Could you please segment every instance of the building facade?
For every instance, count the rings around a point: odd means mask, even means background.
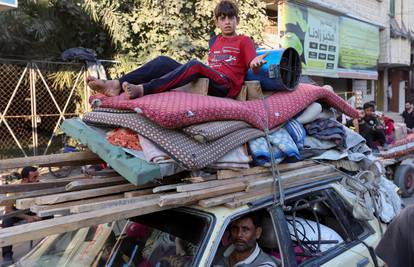
[[[319,85],[330,84],[336,92],[345,98],[349,98],[356,92],[362,92],[362,102],[375,101],[379,110],[401,112],[406,100],[414,100],[412,41],[414,37],[414,0],[308,0],[285,0],[273,1],[267,0],[268,13],[277,18],[277,41],[273,40],[272,43],[278,43],[279,47],[294,46],[302,56],[304,73]]]

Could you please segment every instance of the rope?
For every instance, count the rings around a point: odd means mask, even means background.
[[[263,100],[265,113],[266,117],[265,132],[265,136],[267,144],[269,148],[271,161],[271,168],[273,180],[274,180],[273,185],[274,190],[272,191],[274,192],[273,199],[273,204],[275,205],[277,204],[283,207],[284,205],[285,199],[285,195],[284,190],[281,179],[280,173],[276,165],[276,160],[275,160],[273,147],[270,141],[269,118],[269,117],[266,98],[263,95]],[[277,186],[279,187],[279,201],[277,201],[276,185]]]

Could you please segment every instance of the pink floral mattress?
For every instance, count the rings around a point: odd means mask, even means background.
[[[96,107],[134,110],[135,111],[142,114],[152,121],[165,128],[180,128],[191,125],[210,121],[227,120],[239,120],[244,121],[259,129],[266,129],[266,113],[264,109],[265,104],[263,100],[254,100],[243,102],[227,98],[223,98],[199,95],[181,92],[166,92],[164,93],[154,94],[131,100],[127,99],[124,94],[113,97],[107,97],[101,94],[95,95],[90,98],[91,104]],[[356,118],[358,115],[357,111],[336,94],[330,91],[320,87],[307,84],[300,84],[295,91],[291,92],[286,91],[282,92],[278,92],[266,98],[266,104],[268,111],[268,127],[270,129],[282,124],[299,113],[312,103],[316,101],[323,102],[333,107],[351,117]]]

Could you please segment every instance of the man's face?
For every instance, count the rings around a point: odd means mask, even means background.
[[[22,182],[25,183],[34,183],[38,182],[39,172],[37,171],[33,171],[35,172],[29,172],[29,174],[27,178],[23,178]]]
[[[375,110],[371,107],[367,107],[369,108],[364,109],[364,111],[367,117],[369,117],[373,115],[374,111]]]
[[[240,252],[244,252],[253,250],[256,246],[256,239],[260,237],[262,230],[260,227],[256,227],[253,223],[252,218],[245,218],[234,221],[231,225],[230,232],[230,238],[232,243],[235,247],[235,251]]]
[[[218,28],[220,28],[221,31],[223,36],[233,36],[237,33],[235,33],[239,20],[239,18],[232,16],[233,17],[225,16],[224,15],[217,18],[216,17],[215,23]]]
[[[411,109],[411,104],[410,103],[406,103],[405,106],[405,110],[407,110],[407,111]]]

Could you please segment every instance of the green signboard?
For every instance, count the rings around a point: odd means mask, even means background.
[[[291,47],[295,48],[301,56],[303,70],[303,74],[330,77],[340,77],[345,73],[345,77],[351,76],[355,73],[355,78],[360,78],[361,73],[365,73],[371,78],[376,75],[377,60],[379,56],[379,27],[346,17],[341,17],[334,15],[312,8],[290,3],[291,2],[283,2],[279,7],[279,18],[278,23],[280,43],[281,48]]]
[[[376,26],[353,19],[345,17],[340,17],[340,43],[338,68],[340,68],[339,73],[346,72],[352,73],[352,70],[369,71],[376,71],[379,54],[379,28]]]

